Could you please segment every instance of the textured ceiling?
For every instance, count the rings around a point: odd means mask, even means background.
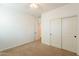
[[[32,3],[11,3],[13,4],[10,3],[8,4],[0,4],[0,7],[4,7],[2,8],[7,9],[13,10],[19,12],[26,13],[30,15],[37,16],[35,17],[40,17],[40,15],[44,12],[54,9],[60,7],[64,5],[66,5],[66,3],[41,3],[39,4],[39,8],[37,8],[35,9],[30,7],[30,4]]]

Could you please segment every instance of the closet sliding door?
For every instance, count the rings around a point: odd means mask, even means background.
[[[76,52],[77,46],[77,17],[75,16],[71,17],[62,18],[62,48],[69,51]]]
[[[56,47],[61,48],[61,19],[52,19],[50,22],[50,45]]]

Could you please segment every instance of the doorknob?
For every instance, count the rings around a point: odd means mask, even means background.
[[[52,33],[49,34],[52,35]]]
[[[73,36],[76,38],[78,36]]]
[[[36,34],[36,32],[33,33]]]

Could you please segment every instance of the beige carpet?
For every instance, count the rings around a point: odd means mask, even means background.
[[[43,44],[40,43],[40,41],[34,41],[36,42],[32,42],[18,47],[6,50],[7,51],[2,51],[0,54],[2,56],[76,56],[76,54],[62,49],[60,49],[53,47]]]

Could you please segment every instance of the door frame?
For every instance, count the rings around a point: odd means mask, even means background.
[[[52,36],[51,31],[51,20],[54,19],[61,19],[61,49],[63,49],[62,46],[62,22],[63,18],[66,18],[77,17],[77,22],[78,20],[78,15],[74,15],[65,17],[54,18],[50,19],[49,25],[50,27],[49,26],[50,30],[49,34],[50,36],[49,45],[53,46],[51,44],[51,34]],[[77,44],[76,47],[76,52],[75,52],[77,55]],[[78,32],[77,35],[78,37]],[[78,23],[76,24],[78,25]],[[79,26],[77,26],[77,27],[78,27]],[[76,40],[77,42],[77,39]]]

